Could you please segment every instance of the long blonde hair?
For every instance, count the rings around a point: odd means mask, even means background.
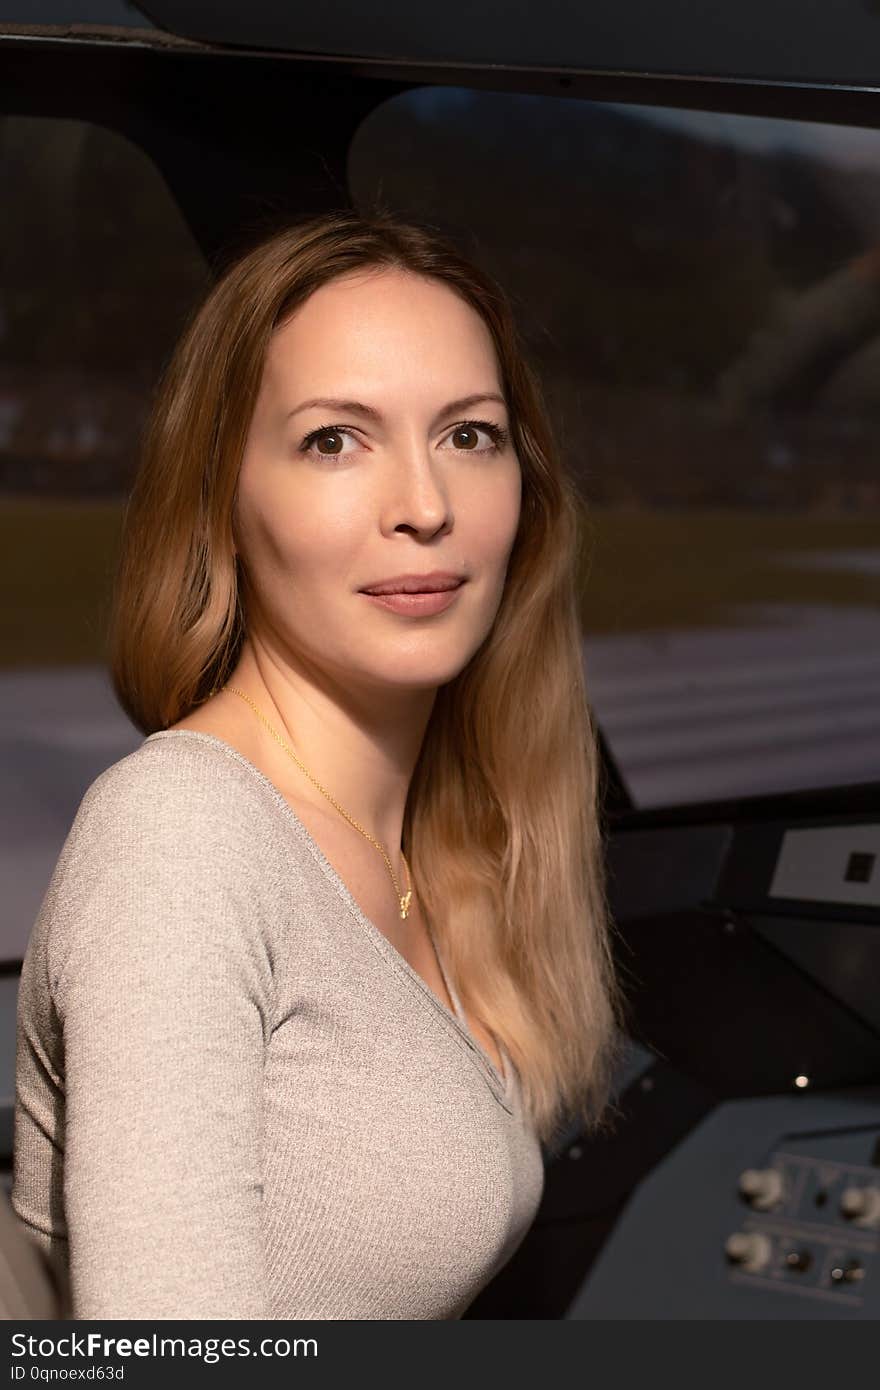
[[[245,629],[239,568],[232,546],[232,513],[239,470],[271,335],[320,285],[357,268],[394,267],[443,282],[480,313],[495,343],[522,480],[521,514],[501,602],[491,634],[461,673],[438,691],[407,798],[402,841],[424,913],[431,922],[465,1008],[506,1045],[520,1075],[525,1109],[544,1142],[573,1119],[591,1133],[607,1127],[614,1070],[624,1051],[624,998],[613,967],[603,854],[601,762],[584,679],[576,577],[581,543],[579,493],[561,466],[538,378],[525,359],[511,305],[499,285],[436,230],[381,211],[365,217],[343,210],[297,223],[265,240],[226,269],[187,326],[160,384],[147,428],[140,466],[125,514],[110,620],[109,665],[117,698],[144,735],[176,723],[222,684],[237,662]]]

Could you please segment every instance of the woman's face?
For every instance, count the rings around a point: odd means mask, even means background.
[[[248,635],[258,634],[283,659],[303,658],[350,686],[434,688],[455,677],[487,637],[497,613],[520,514],[521,473],[514,447],[497,432],[510,432],[504,401],[490,398],[454,406],[468,397],[503,395],[492,339],[480,316],[444,284],[393,269],[352,272],[319,288],[274,335],[269,348],[238,482],[234,534],[248,579]],[[432,616],[400,615],[361,593],[362,588],[396,576],[443,570],[468,577],[449,608]],[[348,404],[304,404],[316,398],[332,398]],[[376,414],[355,409],[355,401]]]

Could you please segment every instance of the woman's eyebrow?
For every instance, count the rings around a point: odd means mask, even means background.
[[[330,397],[311,398],[301,403],[288,413],[288,418],[308,408],[319,407],[351,414],[360,414],[377,422],[382,422],[383,414],[376,408],[357,401]],[[434,427],[444,418],[450,414],[465,410],[481,402],[494,401],[506,406],[504,397],[495,392],[473,394],[450,402],[439,411],[433,422]]]

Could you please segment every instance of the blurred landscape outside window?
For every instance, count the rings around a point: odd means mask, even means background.
[[[420,88],[393,98],[364,121],[350,150],[349,183],[358,206],[384,203],[453,233],[513,295],[523,333],[540,373],[564,457],[583,497],[586,546],[580,586],[585,668],[591,701],[635,805],[645,809],[877,780],[880,768],[880,131],[834,125],[448,88]]]
[[[142,426],[159,373],[189,312],[208,284],[207,265],[152,161],[116,133],[83,122],[3,116],[0,120],[0,177],[6,213],[0,225],[0,572],[6,597],[0,615],[0,861],[4,903],[0,915],[0,958],[21,957],[57,857],[84,791],[106,766],[136,748],[142,740],[112,696],[104,664],[108,603],[124,504],[133,480]]]

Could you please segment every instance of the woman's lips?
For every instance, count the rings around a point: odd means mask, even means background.
[[[434,592],[400,593],[384,595],[363,594],[371,601],[399,614],[410,616],[429,616],[443,611],[452,605],[464,586],[464,582],[453,589]]]

